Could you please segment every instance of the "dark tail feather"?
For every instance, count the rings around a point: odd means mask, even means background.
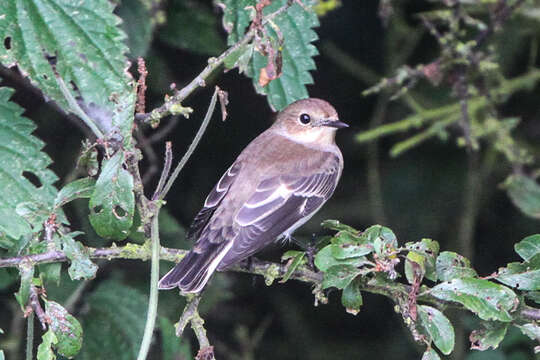
[[[196,293],[201,291],[207,282],[221,260],[232,244],[225,244],[212,244],[201,254],[191,251],[170,271],[159,281],[158,285],[159,289],[170,289],[178,287],[184,292],[191,293]]]

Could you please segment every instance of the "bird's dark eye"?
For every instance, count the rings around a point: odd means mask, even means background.
[[[311,120],[310,116],[308,114],[304,113],[300,115],[299,119],[302,124],[308,124]]]

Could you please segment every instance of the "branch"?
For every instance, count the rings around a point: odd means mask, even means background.
[[[153,110],[149,113],[136,115],[136,119],[141,121],[148,122],[155,124],[162,118],[169,115],[175,115],[179,114],[184,115],[191,113],[191,109],[182,107],[181,103],[198,88],[206,85],[206,79],[223,64],[226,58],[234,52],[250,42],[254,38],[257,29],[251,28],[244,36],[241,40],[227,50],[216,58],[212,58],[208,59],[208,64],[198,76],[194,78],[191,82],[180,90],[174,95],[168,98],[163,105]],[[274,12],[263,18],[262,23],[263,26],[270,22],[276,17],[287,10],[293,4],[289,0],[286,4]]]
[[[213,350],[213,346],[210,345],[204,326],[204,321],[198,311],[198,306],[201,299],[200,295],[193,295],[189,294],[187,298],[187,302],[183,312],[176,326],[176,336],[181,337],[186,326],[189,322],[198,340],[200,349],[195,359],[215,360]]]

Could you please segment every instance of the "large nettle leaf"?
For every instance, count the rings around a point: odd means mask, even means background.
[[[257,92],[267,95],[269,104],[276,110],[281,110],[289,104],[297,100],[308,97],[308,93],[305,85],[314,83],[309,71],[316,68],[313,58],[319,52],[311,43],[319,38],[312,28],[319,25],[318,19],[314,11],[308,8],[314,2],[310,0],[303,0],[305,8],[295,3],[284,13],[275,18],[273,22],[278,29],[273,28],[270,24],[266,25],[265,30],[273,47],[279,48],[280,39],[283,39],[282,54],[282,75],[263,87],[259,83],[260,71],[268,65],[268,59],[250,45],[245,46],[233,55],[234,59],[230,59],[226,64],[229,68],[239,66],[241,70],[245,70],[247,75],[252,78]],[[223,24],[225,29],[228,33],[228,44],[232,45],[242,38],[254,14],[255,0],[222,0],[218,3],[224,9]],[[287,0],[276,0],[263,9],[263,14],[267,15],[277,10],[287,2]]]
[[[0,186],[2,190],[2,196],[0,196],[0,247],[8,249],[16,245],[20,238],[32,232],[32,227],[40,227],[39,220],[35,219],[37,223],[29,223],[15,211],[18,206],[31,203],[52,207],[57,191],[52,184],[57,180],[56,176],[47,166],[51,163],[51,159],[41,151],[44,144],[30,133],[36,128],[30,120],[21,116],[23,109],[8,100],[14,90],[7,88],[0,88]]]
[[[0,49],[0,63],[9,67],[16,65],[47,97],[55,101],[64,109],[71,110],[60,88],[50,62],[55,57],[57,71],[66,84],[73,84],[78,90],[77,94],[72,86],[73,95],[82,97],[85,111],[99,122],[101,130],[107,133],[113,130],[120,132],[126,140],[130,138],[132,117],[135,99],[130,77],[126,70],[128,64],[124,55],[128,50],[124,43],[125,35],[118,27],[120,19],[114,15],[112,2],[105,0],[18,0],[14,1],[0,1],[0,33],[2,37]]]

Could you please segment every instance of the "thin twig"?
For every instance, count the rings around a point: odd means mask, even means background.
[[[145,360],[149,351],[154,330],[157,315],[158,301],[159,259],[160,261],[160,248],[158,211],[157,210],[152,220],[151,237],[152,244],[150,290],[147,317],[143,338],[141,342],[141,346],[138,355],[137,360]]]
[[[170,177],[163,188],[163,191],[160,192],[158,199],[162,201],[172,186],[178,175],[189,159],[200,141],[208,125],[216,105],[219,88],[216,86],[214,93],[211,99],[209,107],[202,123],[196,135],[193,140],[188,149],[178,164]]]
[[[138,67],[137,69],[140,76],[137,82],[137,94],[136,113],[141,114],[145,114],[145,105],[146,101],[145,98],[146,88],[147,90],[146,82],[146,78],[148,73],[144,59],[141,57],[137,58]]]
[[[166,181],[169,176],[173,158],[172,150],[172,146],[171,142],[166,142],[165,157],[164,165],[158,184],[154,193],[152,197],[152,201],[158,199],[159,195],[162,191]]]
[[[26,347],[26,360],[32,360],[33,358],[33,353],[34,331],[34,314],[33,312],[28,315],[27,322],[27,326]]]
[[[186,305],[176,327],[176,336],[181,337],[187,324],[190,323],[199,343],[199,350],[196,359],[207,360],[215,359],[213,351],[213,346],[210,345],[204,326],[204,321],[198,311],[198,306],[201,298],[200,295],[188,295]]]
[[[31,284],[30,289],[29,300],[29,304],[27,307],[27,313],[35,313],[41,325],[43,330],[46,330],[47,326],[51,321],[50,317],[46,314],[41,305],[39,301],[39,291],[37,287]]]

